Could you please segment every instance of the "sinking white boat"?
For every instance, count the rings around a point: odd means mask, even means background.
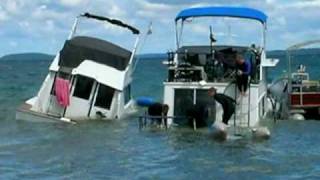
[[[131,89],[133,66],[133,60],[139,40],[139,30],[118,20],[107,18],[86,13],[77,17],[72,30],[68,39],[65,43],[61,51],[57,54],[49,68],[49,72],[36,96],[28,100],[17,110],[16,117],[18,119],[33,121],[63,121],[68,122],[93,119],[119,119],[131,112],[134,102],[131,97]],[[131,51],[105,40],[86,36],[77,36],[76,31],[78,23],[80,19],[88,19],[97,21],[126,28],[136,36],[136,40],[133,44],[133,50]]]
[[[199,7],[197,8],[185,9],[178,14],[175,19],[176,25],[176,42],[177,48],[175,52],[169,54],[168,62],[164,63],[168,65],[168,79],[164,83],[164,104],[169,105],[169,111],[167,115],[168,125],[187,125],[186,118],[180,118],[186,116],[188,108],[197,105],[205,105],[209,102],[207,92],[210,87],[215,87],[219,93],[223,93],[238,101],[236,108],[236,112],[228,123],[232,126],[252,128],[258,126],[261,118],[265,116],[271,109],[270,102],[267,97],[267,69],[276,66],[278,60],[267,59],[265,51],[266,39],[267,16],[262,12],[254,9],[235,7]],[[214,34],[211,30],[210,26],[202,27],[190,28],[190,25],[202,18],[208,18],[212,21],[221,18],[237,20],[244,19],[251,22],[254,21],[262,28],[261,35],[260,44],[254,44],[236,45],[231,43],[218,45],[219,38],[215,39]],[[252,63],[252,69],[251,78],[247,92],[247,95],[240,98],[240,93],[238,89],[235,85],[235,60],[237,53],[242,55]],[[183,45],[184,41],[199,34],[196,34],[207,30],[207,41],[202,41],[202,45]],[[217,108],[212,118],[219,122],[223,112],[222,108]],[[193,29],[197,30],[197,33],[188,33],[184,35],[184,31],[189,31]],[[229,32],[232,24],[230,23],[228,27]],[[248,38],[253,34],[247,34]],[[251,27],[242,27],[246,29]],[[233,39],[238,36],[234,36]]]

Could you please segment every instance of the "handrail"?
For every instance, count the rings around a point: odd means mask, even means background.
[[[249,95],[248,100],[248,128],[250,125],[250,116],[251,110],[250,112],[251,107],[250,109],[251,103],[251,88],[250,84],[251,84],[249,79],[248,87],[249,85],[249,90],[248,97]]]
[[[320,39],[316,39],[318,40],[311,40],[299,43],[292,45],[286,49],[287,61],[288,65],[287,63],[288,69],[288,81],[289,89],[292,89],[292,80],[291,73],[292,75],[291,64],[292,59],[291,56],[290,51],[292,51],[305,47],[305,46],[309,46],[314,44],[318,44],[320,43]],[[291,102],[290,103],[291,105]]]
[[[320,39],[318,40],[312,40],[300,43],[295,44],[287,48],[287,51],[290,51],[295,50],[301,48],[305,46],[308,46],[314,44],[320,43]]]

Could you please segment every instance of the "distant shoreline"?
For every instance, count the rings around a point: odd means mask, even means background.
[[[25,61],[32,60],[49,60],[47,61],[53,60],[54,56],[52,55],[47,54],[43,53],[20,53],[16,54],[12,54],[6,55],[0,58],[0,61],[14,61],[21,60]]]
[[[52,61],[54,57],[54,55],[47,54],[43,53],[37,53],[31,52],[29,53],[22,53],[12,54],[6,55],[0,58],[0,61],[10,61],[21,60],[25,61],[32,60],[45,60]],[[167,54],[165,53],[148,53],[146,54],[139,54],[135,57],[137,58],[147,60],[163,60],[167,59]],[[294,55],[307,55],[320,54],[320,48],[312,48],[308,49],[301,49],[295,52],[294,51]],[[267,56],[285,56],[287,52],[284,50],[274,50],[270,51],[267,51]]]

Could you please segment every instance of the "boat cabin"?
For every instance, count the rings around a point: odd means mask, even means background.
[[[55,60],[50,69],[49,80],[53,80],[52,82],[49,102],[47,103],[48,107],[44,107],[50,115],[67,117],[72,119],[87,118],[101,118],[106,117],[113,118],[117,118],[118,114],[113,112],[119,102],[125,105],[129,102],[131,94],[130,91],[131,90],[130,79],[125,82],[125,71],[131,57],[131,52],[125,49],[106,41],[90,37],[77,36],[69,40],[67,40],[57,59],[58,62],[56,67]],[[60,78],[66,80],[70,83],[70,105],[67,107],[60,106],[56,99],[55,88],[56,78]],[[121,93],[126,94],[126,98],[117,99]],[[113,117],[109,116],[113,113]]]

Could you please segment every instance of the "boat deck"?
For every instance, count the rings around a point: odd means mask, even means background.
[[[36,112],[31,110],[32,106],[30,104],[24,103],[17,109],[16,114],[16,119],[25,120],[35,122],[62,122],[60,118],[61,117],[51,115],[49,114],[45,114]]]

